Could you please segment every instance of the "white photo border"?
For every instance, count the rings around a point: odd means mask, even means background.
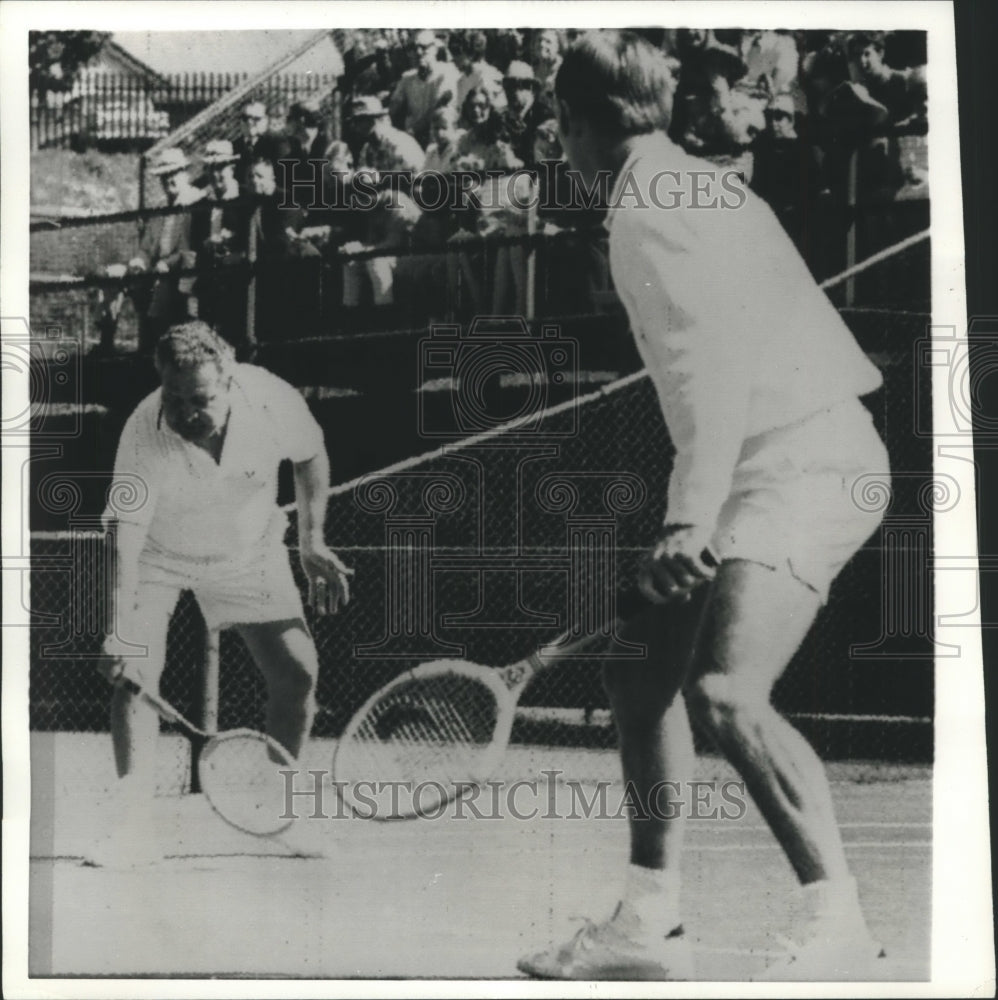
[[[2,202],[0,208],[0,314],[6,319],[28,316],[29,161],[27,31],[39,29],[149,30],[312,29],[415,24],[427,27],[565,26],[574,27],[664,26],[811,28],[852,30],[901,28],[928,32],[928,87],[930,98],[929,180],[932,191],[932,322],[938,334],[964,336],[967,328],[955,41],[952,4],[941,0],[866,3],[516,2],[254,2],[31,2],[8,0],[0,6],[0,57],[2,61]],[[973,440],[956,423],[948,382],[934,370],[935,470],[957,480],[962,502],[935,518],[934,551],[947,554],[947,568],[935,568],[937,637],[962,649],[959,659],[937,659],[935,695],[935,753],[933,799],[933,892],[931,980],[925,983],[835,984],[820,987],[823,996],[941,996],[987,994],[994,989],[994,963],[982,661],[978,599]],[[29,766],[27,636],[18,590],[4,585],[3,598],[3,737],[4,783],[3,988],[8,997],[282,997],[291,992],[300,996],[587,996],[731,996],[735,983],[595,984],[477,981],[464,982],[145,979],[29,979],[27,974]],[[15,450],[3,444],[3,552],[22,552],[22,477],[16,464],[27,460],[27,449]],[[815,996],[815,984],[785,987],[761,982],[736,986],[740,996]],[[18,412],[27,401],[27,380],[3,375],[4,410]]]

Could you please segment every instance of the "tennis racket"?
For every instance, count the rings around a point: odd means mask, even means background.
[[[201,790],[214,811],[224,822],[243,832],[260,837],[275,836],[289,827],[295,817],[286,815],[283,769],[297,768],[295,760],[277,741],[263,733],[247,728],[208,733],[193,724],[163,698],[146,690],[129,678],[120,681],[138,695],[166,721],[176,727],[191,743],[191,759],[197,770]]]
[[[504,756],[510,737],[517,705],[526,687],[539,672],[582,651],[598,637],[592,634],[574,638],[568,631],[520,661],[498,669],[459,660],[435,660],[410,669],[374,693],[351,718],[334,752],[333,777],[338,792],[356,816],[386,820],[438,814],[447,803],[488,780]],[[634,593],[617,601],[615,628],[648,605]]]

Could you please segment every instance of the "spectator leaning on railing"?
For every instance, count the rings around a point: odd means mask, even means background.
[[[420,171],[426,158],[423,149],[411,135],[393,126],[388,119],[388,113],[378,98],[373,96],[362,96],[354,99],[350,109],[350,123],[352,132],[361,147],[355,161],[357,168],[381,172],[394,171]]]
[[[893,69],[884,62],[885,47],[883,39],[876,35],[859,34],[850,40],[849,51],[858,62],[861,79],[871,97],[887,109],[889,123],[896,126],[905,126],[925,119],[927,93],[924,67],[914,67],[906,69]]]
[[[283,207],[286,196],[277,183],[273,165],[269,159],[260,158],[252,164],[251,181],[257,204],[249,224],[248,255],[254,270],[254,336],[260,342],[277,339],[293,339],[298,326],[309,330],[318,290],[316,269],[304,266],[304,258],[319,258],[319,251],[299,235],[307,216],[301,208]],[[286,308],[290,301],[296,306],[292,313]]]
[[[239,360],[249,360],[253,347],[247,340],[247,274],[243,266],[246,261],[251,208],[242,197],[235,174],[239,158],[229,140],[217,139],[208,142],[201,156],[206,175],[211,206],[208,215],[207,235],[197,250],[198,275],[195,287],[198,317],[213,327],[235,350]]]
[[[203,229],[204,215],[193,217],[189,212],[152,217],[146,229],[137,254],[126,264],[111,265],[105,270],[109,276],[123,277],[128,273],[154,272],[153,282],[130,286],[130,291],[139,319],[139,350],[148,354],[169,325],[189,318],[189,298],[193,290],[194,277],[181,277],[177,272],[194,268],[195,252],[207,233],[197,231],[199,223]],[[150,173],[159,177],[168,205],[177,208],[196,204],[205,197],[205,192],[192,184],[189,172],[190,162],[181,149],[169,148],[150,166]],[[124,300],[125,291],[103,293],[101,325],[107,324],[113,329]]]

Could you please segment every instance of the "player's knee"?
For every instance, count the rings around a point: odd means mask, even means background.
[[[721,737],[738,732],[753,725],[767,705],[765,693],[757,690],[742,679],[723,673],[714,672],[701,675],[687,687],[685,694],[690,713],[713,735]]]

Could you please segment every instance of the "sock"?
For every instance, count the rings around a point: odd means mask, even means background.
[[[627,869],[623,897],[616,917],[636,932],[653,936],[665,936],[680,926],[680,875],[677,868],[653,869],[630,863]]]
[[[833,880],[829,879],[819,880],[802,886],[802,892],[809,919],[822,921],[831,920],[838,922],[864,922],[855,879],[850,877]]]

